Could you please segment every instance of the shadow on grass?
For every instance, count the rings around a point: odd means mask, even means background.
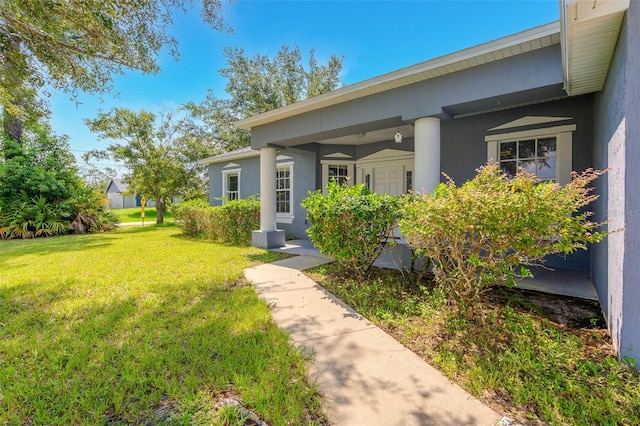
[[[27,255],[47,255],[54,252],[79,251],[107,246],[112,244],[112,240],[115,238],[111,232],[91,234],[82,234],[84,235],[72,234],[42,238],[19,240],[0,240],[0,249],[2,253],[10,253],[11,258]],[[0,266],[3,262],[3,256],[0,256]],[[4,260],[9,259],[5,257]]]
[[[289,424],[307,424],[310,418],[324,424],[318,393],[307,379],[306,355],[290,346],[288,334],[275,327],[267,309],[251,289],[215,283],[166,283],[135,295],[124,293],[111,295],[108,302],[86,297],[86,282],[68,282],[54,289],[36,290],[27,285],[0,290],[2,332],[0,378],[3,383],[3,397],[0,401],[0,423],[17,424],[160,424],[169,418],[177,424],[189,423],[195,416],[204,420],[204,424],[215,424],[215,411],[210,402],[216,395],[230,391],[237,392],[249,408],[259,411],[261,417],[271,422],[288,418]],[[159,407],[171,405],[171,413],[159,412]]]

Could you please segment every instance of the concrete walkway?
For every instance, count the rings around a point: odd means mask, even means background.
[[[313,351],[315,358],[312,372],[317,377],[319,388],[329,401],[328,414],[333,425],[496,425],[501,416],[463,390],[394,339],[305,276],[301,271],[331,261],[327,258],[307,254],[244,270],[246,277],[255,285],[260,296],[272,306],[272,314],[279,327],[289,331],[294,343]],[[304,247],[292,248],[288,246],[278,251],[295,254],[303,253]]]

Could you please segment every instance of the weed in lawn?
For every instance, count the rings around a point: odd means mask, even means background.
[[[585,424],[640,424],[640,375],[617,360],[603,325],[599,306],[593,302],[505,289],[497,289],[487,294],[478,306],[475,321],[458,317],[455,307],[448,303],[442,290],[422,282],[422,287],[406,284],[401,275],[388,271],[377,271],[367,280],[354,281],[330,265],[311,271],[312,277],[371,321],[375,322],[401,342],[475,395],[494,407],[498,411],[509,415],[524,424],[580,425]]]
[[[0,241],[0,424],[210,424],[213,417],[206,392],[222,393],[232,388],[245,406],[272,424],[323,424],[322,398],[307,377],[308,356],[290,345],[288,334],[276,328],[266,305],[242,279],[242,270],[254,262],[275,256],[254,248],[224,246],[172,237],[179,232],[174,226],[156,226],[143,229],[125,229],[103,235],[77,235],[26,241]]]

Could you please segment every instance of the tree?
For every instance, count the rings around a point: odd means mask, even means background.
[[[332,54],[326,65],[319,65],[312,48],[307,69],[303,64],[302,56],[298,47],[291,49],[284,44],[274,59],[260,55],[246,57],[243,49],[227,47],[224,52],[227,62],[227,67],[220,70],[220,74],[227,79],[226,92],[231,97],[223,99],[216,97],[211,90],[201,104],[189,103],[184,107],[192,117],[189,128],[192,134],[200,138],[206,138],[217,143],[215,154],[243,147],[250,146],[250,132],[236,128],[233,123],[238,120],[262,113],[314,96],[334,90],[340,85],[339,75],[342,69],[343,58]]]
[[[177,41],[169,32],[175,12],[185,12],[197,2],[178,0],[162,0],[151,2],[119,2],[112,0],[57,1],[23,0],[3,0],[0,5],[0,104],[3,108],[5,133],[12,139],[19,142],[22,137],[23,124],[26,118],[39,114],[38,95],[44,85],[76,95],[79,90],[94,93],[108,93],[112,88],[112,75],[123,73],[125,69],[141,70],[146,73],[156,73],[160,70],[156,59],[161,49],[166,47],[174,58],[178,58]],[[220,0],[203,0],[201,14],[204,21],[218,31],[225,28],[221,13],[222,5]]]
[[[22,145],[5,136],[4,142],[6,157],[4,161],[0,161],[0,205],[25,195],[29,198],[43,197],[48,203],[58,203],[71,197],[74,189],[80,184],[75,163],[75,158],[70,151],[66,135],[61,137],[54,134],[48,124],[40,122],[28,122],[25,128]]]
[[[75,163],[75,158],[69,149],[67,138],[55,135],[47,123],[29,121],[25,123],[22,144],[3,135],[6,157],[0,160],[0,239],[11,238],[32,238],[62,234],[72,231],[77,233],[98,232],[113,229],[117,219],[106,208],[104,193],[94,191],[81,181]]]
[[[116,108],[107,113],[101,113],[94,119],[84,120],[91,131],[98,134],[99,138],[113,140],[105,150],[94,150],[84,155],[86,160],[91,158],[102,159],[110,159],[123,162],[125,167],[130,171],[124,178],[132,190],[155,201],[157,212],[157,223],[163,223],[163,217],[169,201],[174,197],[187,194],[202,184],[198,175],[197,159],[202,158],[204,150],[196,140],[182,136],[179,132],[179,126],[170,114],[163,115],[157,123],[155,114],[146,111],[134,112],[127,109]]]

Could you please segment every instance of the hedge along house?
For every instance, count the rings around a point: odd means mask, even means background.
[[[550,266],[588,272],[594,282],[619,355],[637,359],[640,355],[640,235],[640,86],[640,3],[627,0],[560,1],[561,22],[552,23],[386,74],[238,122],[239,127],[252,130],[252,147],[201,161],[209,165],[210,197],[242,198],[254,194],[261,194],[261,226],[253,235],[253,245],[269,248],[284,245],[285,236],[305,237],[306,216],[299,204],[308,192],[324,187],[331,177],[366,184],[375,192],[399,195],[409,190],[431,192],[447,173],[459,184],[473,177],[477,168],[490,160],[498,161],[505,171],[512,174],[518,166],[562,184],[571,180],[571,170],[580,171],[590,167],[611,169],[610,173],[596,182],[600,199],[593,205],[597,220],[608,220],[610,229],[622,229],[588,251],[547,261]]]

